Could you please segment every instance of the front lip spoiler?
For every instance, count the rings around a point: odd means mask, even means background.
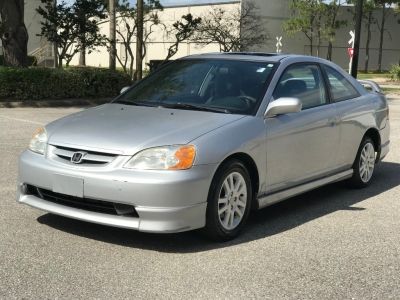
[[[104,214],[83,210],[54,203],[44,200],[32,195],[25,195],[20,198],[19,202],[44,211],[71,218],[79,220],[92,222],[98,224],[106,225],[123,228],[134,229],[139,230],[139,219],[137,218],[124,217]]]
[[[20,195],[18,202],[19,202],[38,209],[61,216],[88,222],[121,228],[137,230],[142,232],[163,233],[176,233],[200,228],[205,225],[205,220],[199,217],[205,214],[207,203],[202,203],[195,205],[184,207],[150,207],[136,206],[135,208],[139,215],[139,218],[122,216],[111,215],[83,210],[54,203],[44,200],[33,195]]]

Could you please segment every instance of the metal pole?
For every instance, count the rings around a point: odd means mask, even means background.
[[[351,74],[354,78],[357,78],[358,67],[359,55],[360,42],[361,28],[362,20],[363,8],[364,0],[359,0],[357,1],[356,10],[356,24],[355,31],[354,48],[354,52],[352,61]]]

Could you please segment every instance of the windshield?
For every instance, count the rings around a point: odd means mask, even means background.
[[[255,114],[264,95],[275,64],[267,62],[257,62],[230,60],[178,60],[167,65],[148,77],[119,97],[114,102],[134,105],[155,106],[160,106],[179,109],[206,110],[229,113],[244,114]]]

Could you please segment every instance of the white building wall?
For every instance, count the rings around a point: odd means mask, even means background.
[[[161,22],[165,24],[170,29],[172,24],[181,18],[181,16],[190,13],[195,17],[200,17],[213,9],[220,8],[227,11],[240,9],[240,1],[234,2],[236,3],[208,5],[203,5],[168,7],[163,10],[158,12]],[[150,40],[147,44],[147,53],[144,59],[144,68],[148,68],[146,64],[150,62],[150,60],[159,60],[164,59],[167,55],[168,49],[171,44],[170,39],[165,35],[165,31],[160,29],[156,31],[151,35]],[[220,50],[217,44],[206,45],[200,46],[193,43],[181,43],[178,52],[172,59],[174,59],[193,54],[209,52],[219,52]],[[106,47],[99,47],[96,51],[86,56],[86,63],[88,66],[103,67],[108,67],[109,61],[109,53]],[[109,37],[109,23],[107,22],[101,25],[101,33]],[[123,44],[117,42],[117,51],[118,55],[123,55]],[[79,54],[76,54],[71,62],[71,65],[79,65]],[[132,48],[136,53],[136,47],[135,43],[132,43]],[[118,62],[117,61],[117,66],[122,67]]]

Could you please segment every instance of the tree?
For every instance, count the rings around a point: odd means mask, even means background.
[[[62,67],[63,60],[66,60],[67,66],[76,52],[72,52],[73,45],[77,37],[74,22],[74,14],[71,6],[69,6],[63,1],[55,6],[54,5],[51,0],[41,0],[43,6],[41,6],[36,10],[43,18],[41,25],[41,33],[38,35],[44,37],[50,42],[55,43],[58,47],[57,55],[58,59],[58,68]]]
[[[336,35],[336,31],[347,24],[347,21],[338,19],[340,10],[345,1],[339,0],[334,0],[327,3],[326,2],[322,4],[326,8],[322,10],[323,16],[323,27],[324,39],[328,40],[327,59],[332,61],[333,44]]]
[[[136,70],[134,76],[134,80],[141,80],[142,78],[142,70],[143,58],[142,54],[143,48],[143,43],[144,11],[143,12],[144,1],[142,0],[137,0],[136,3],[137,22],[136,23],[137,30],[136,41]]]
[[[166,57],[164,61],[168,61],[171,58],[178,52],[179,44],[185,41],[190,39],[195,33],[201,23],[201,18],[195,18],[190,14],[181,16],[181,20],[175,22],[172,26],[172,30],[168,32],[168,35],[174,35],[174,40],[173,44],[169,48]]]
[[[123,68],[124,71],[132,77],[134,77],[134,63],[135,53],[131,46],[134,43],[137,32],[137,16],[136,7],[131,6],[128,0],[123,0],[122,3],[117,6],[118,20],[119,20],[116,27],[117,42],[123,44],[123,54],[116,53],[116,58]],[[151,0],[144,2],[143,11],[143,32],[142,57],[145,57],[147,50],[147,43],[155,29],[159,26],[165,28],[159,19],[158,12],[162,10],[163,8],[158,0]]]
[[[291,36],[299,32],[303,33],[309,41],[310,49],[310,54],[313,55],[314,49],[314,42],[317,38],[317,56],[319,56],[319,49],[321,42],[321,38],[322,34],[321,29],[321,20],[324,13],[325,6],[323,4],[322,0],[293,0],[290,4],[291,14],[291,18],[283,24],[283,28],[286,33]]]
[[[105,36],[99,34],[99,19],[103,18],[103,14],[98,12],[90,11],[92,7],[97,7],[96,0],[77,0],[74,4],[69,5],[64,1],[55,6],[53,0],[41,0],[43,6],[40,6],[36,11],[41,15],[43,19],[41,23],[41,32],[39,36],[45,37],[48,41],[57,44],[58,48],[58,66],[61,67],[64,60],[68,66],[74,55],[82,51],[90,53],[98,46],[104,44],[105,40]]]
[[[364,68],[365,72],[368,72],[369,67],[370,51],[370,45],[372,34],[372,28],[371,30],[372,25],[376,24],[377,22],[376,18],[372,15],[375,9],[375,4],[373,0],[364,0],[364,7],[363,12],[364,10],[363,17],[364,25],[366,25],[367,35],[365,47],[366,51]]]
[[[398,0],[388,0],[390,1],[384,0],[375,0],[376,5],[381,8],[381,21],[379,27],[380,34],[379,43],[378,65],[378,71],[381,72],[382,70],[382,60],[383,50],[384,36],[385,30],[386,20],[390,12],[389,6],[400,3],[400,1]]]
[[[79,48],[80,56],[79,64],[85,66],[86,64],[86,52],[91,53],[96,47],[104,45],[106,40],[104,35],[99,34],[99,20],[106,19],[105,7],[102,1],[94,0],[76,0],[73,6],[75,14],[78,33],[77,40],[79,44]]]
[[[27,53],[28,33],[24,21],[24,0],[0,0],[0,32],[4,56],[5,65],[20,67],[27,67]]]
[[[364,72],[368,72],[369,67],[370,51],[370,44],[372,37],[372,31],[373,25],[377,25],[377,20],[374,16],[374,12],[376,8],[376,4],[375,0],[364,0],[363,7],[363,24],[365,29],[367,33],[365,44],[365,50],[366,52],[364,64]],[[351,4],[355,5],[357,2],[357,0],[348,0],[348,3]],[[354,9],[349,10],[353,13],[354,19],[356,15]]]
[[[58,46],[57,44],[53,42],[53,47],[54,63],[54,68],[58,68]],[[53,8],[56,9],[57,4],[57,0],[53,0]]]
[[[231,11],[226,10],[222,8],[213,8],[206,14],[201,17],[201,22],[196,30],[196,33],[193,38],[196,43],[208,45],[214,43],[218,44],[221,52],[242,51],[251,48],[264,42],[270,38],[266,31],[262,17],[257,13],[258,9],[254,2],[250,1],[247,1],[242,4],[242,9],[239,8]]]
[[[109,0],[108,7],[109,14],[110,26],[109,30],[110,30],[109,36],[110,44],[109,67],[112,71],[116,69],[116,0]]]
[[[326,58],[331,61],[333,53],[333,43],[335,40],[337,30],[346,25],[347,21],[340,19],[341,9],[346,0],[292,0],[290,4],[292,17],[284,23],[284,31],[291,36],[299,32],[303,33],[309,41],[310,49],[310,54],[313,55],[315,43],[317,47],[315,55],[320,56],[320,48],[323,41],[326,41],[328,45]]]
[[[398,19],[397,18],[397,23],[400,24],[400,1],[397,1],[395,4],[394,8],[394,12],[396,16]],[[399,56],[399,60],[398,64],[400,65],[400,58]]]

